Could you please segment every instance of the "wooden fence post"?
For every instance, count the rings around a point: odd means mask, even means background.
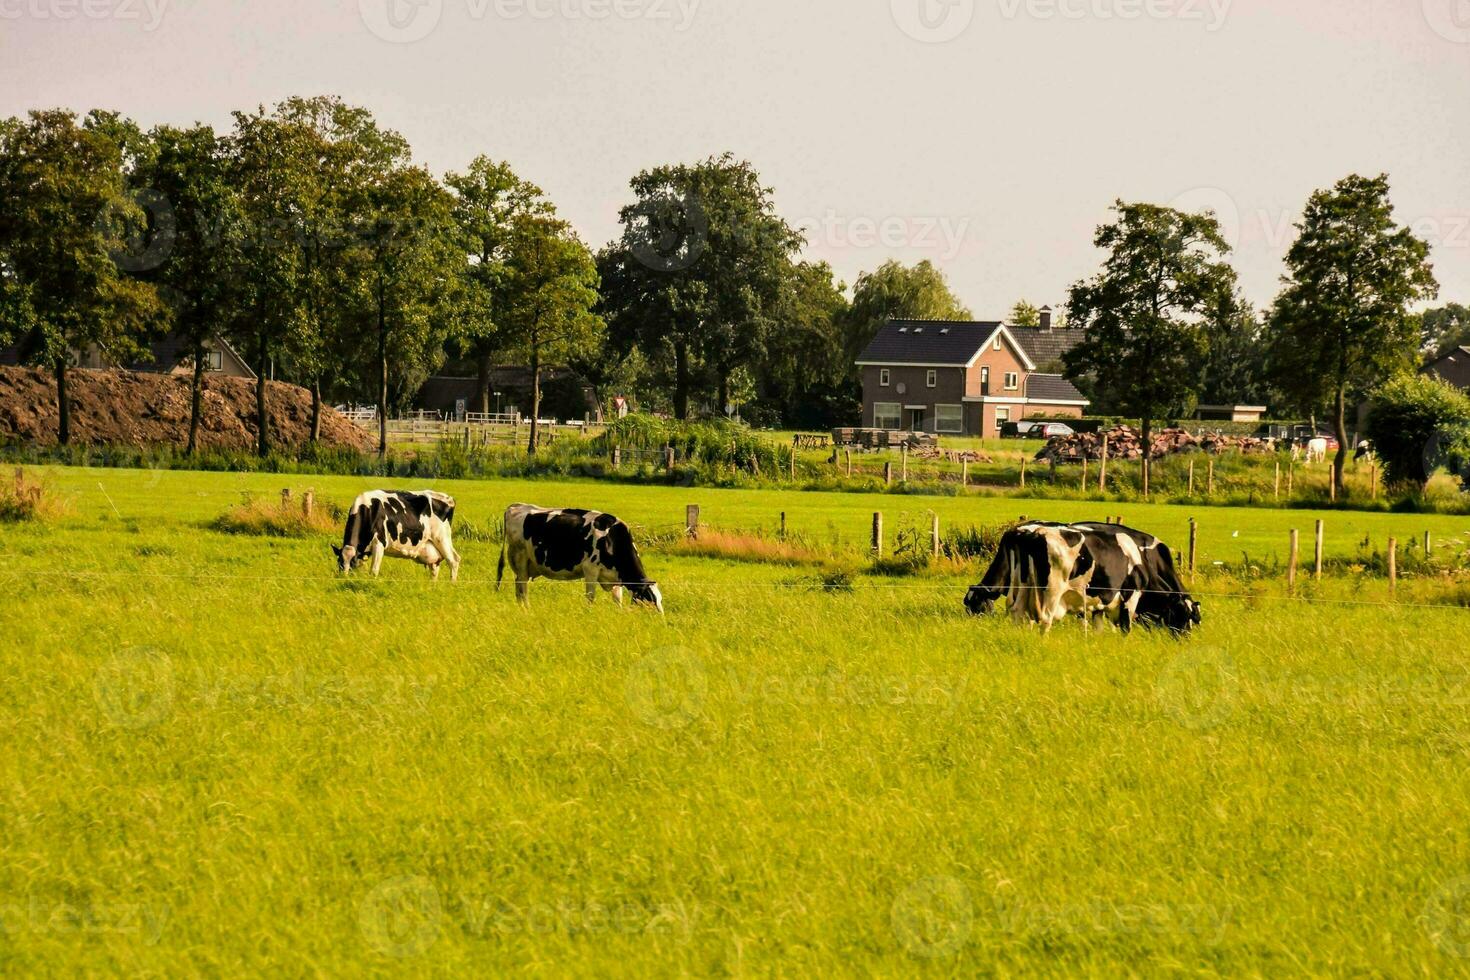
[[[1193,460],[1190,460],[1188,466],[1188,496],[1193,497],[1195,489],[1195,464]]]
[[[906,484],[908,481],[908,468],[909,448],[906,441],[901,448],[901,459],[902,471],[901,482]]]
[[[931,517],[932,521],[931,526],[931,549],[933,558],[938,559],[941,554],[941,544],[940,521],[937,512],[932,512]]]
[[[1288,475],[1287,494],[1289,499],[1294,498],[1294,481],[1295,461],[1293,460],[1289,466]]]
[[[614,447],[612,451],[612,465],[615,470],[620,468],[622,460],[620,447]]]
[[[1378,473],[1376,464],[1370,464],[1371,497],[1375,503],[1378,498]]]
[[[1215,491],[1215,461],[1212,459],[1208,461],[1207,488],[1207,495],[1213,498]]]
[[[845,448],[846,472],[847,477],[851,478],[853,474],[852,452],[851,448]]]
[[[1396,598],[1397,583],[1398,577],[1397,554],[1398,544],[1397,539],[1390,537],[1388,544],[1388,573],[1391,598]]]
[[[883,550],[883,516],[881,512],[875,512],[873,517],[872,536],[872,549],[876,557],[881,557]]]
[[[1275,464],[1275,474],[1273,488],[1273,499],[1279,500],[1280,496],[1281,482],[1281,469],[1279,459]]]
[[[790,456],[789,463],[789,478],[793,483],[796,479],[796,450],[793,445]]]
[[[968,489],[969,460],[968,459],[962,461],[962,489]]]
[[[689,539],[698,539],[700,523],[700,506],[696,504],[686,505],[686,534]]]
[[[884,462],[884,481],[887,486],[892,486],[893,480],[893,464],[891,460]]]
[[[1298,572],[1299,558],[1299,541],[1300,535],[1298,529],[1292,529],[1290,533],[1290,545],[1288,571],[1288,583],[1289,593],[1294,595],[1295,591]]]
[[[1428,561],[1430,557],[1432,542],[1432,537],[1431,532],[1426,530],[1424,533],[1423,544],[1425,561]]]
[[[1191,582],[1196,575],[1197,562],[1198,528],[1196,520],[1192,518],[1190,520],[1188,566]]]
[[[281,491],[281,503],[282,509],[288,508],[291,502],[292,494],[290,488],[286,488]]]
[[[1151,458],[1145,458],[1142,463],[1142,486],[1144,498],[1149,499],[1151,495]]]
[[[675,449],[671,446],[666,446],[664,455],[665,457],[665,466],[667,470],[672,471],[675,464]]]
[[[1316,523],[1314,572],[1314,579],[1320,580],[1323,572],[1324,538],[1325,522],[1319,519]]]
[[[308,518],[313,517],[314,505],[314,491],[308,490],[303,494],[303,513]]]
[[[1021,457],[1020,482],[1020,488],[1023,492],[1026,488],[1027,470],[1027,460],[1024,452]]]
[[[1102,435],[1099,483],[1099,491],[1106,494],[1108,452],[1109,448],[1109,439],[1107,434]]]
[[[1081,488],[1084,493],[1089,489],[1090,482],[1089,477],[1089,465],[1088,458],[1084,450],[1082,465],[1082,471]]]

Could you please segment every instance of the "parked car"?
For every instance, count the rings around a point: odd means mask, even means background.
[[[1030,428],[1026,432],[1025,438],[1047,440],[1054,438],[1071,436],[1076,434],[1074,429],[1065,423],[1055,422],[1038,422],[1030,424]],[[1022,430],[1026,427],[1027,423],[1022,423]]]

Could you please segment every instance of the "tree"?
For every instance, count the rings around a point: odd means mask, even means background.
[[[889,319],[939,319],[970,320],[972,315],[950,289],[944,275],[927,259],[910,268],[891,260],[872,272],[861,275],[857,280],[845,323],[846,349],[845,354],[850,370],[856,372],[855,361]]]
[[[828,263],[799,262],[790,267],[779,318],[782,327],[772,332],[757,366],[759,396],[772,420],[808,427],[828,426],[850,416],[859,405],[859,391],[849,380],[851,364],[844,355],[843,318],[847,310],[843,284],[837,281]]]
[[[1235,287],[1236,275],[1223,258],[1230,250],[1212,213],[1188,214],[1164,206],[1117,201],[1113,209],[1118,220],[1098,228],[1094,245],[1109,252],[1099,275],[1072,287],[1068,305],[1069,320],[1085,329],[1084,340],[1063,357],[1069,378],[1086,379],[1099,398],[1119,412],[1140,419],[1145,464],[1151,459],[1152,420],[1185,412],[1195,397],[1200,361],[1206,348],[1203,324],[1210,312],[1228,300]]]
[[[1470,345],[1470,307],[1450,302],[1446,306],[1425,311],[1418,315],[1421,337],[1421,350],[1428,362],[1437,360],[1459,347]]]
[[[239,203],[230,179],[227,143],[208,126],[198,125],[185,129],[162,125],[151,132],[154,149],[145,171],[145,181],[163,204],[167,247],[149,278],[159,289],[172,311],[171,329],[182,340],[191,357],[191,410],[186,452],[191,456],[196,452],[201,418],[207,344],[231,317],[237,297],[233,294],[234,276],[239,260]]]
[[[58,442],[68,444],[71,436],[68,372],[72,357],[93,350],[108,360],[125,361],[144,355],[143,339],[165,323],[165,312],[154,288],[120,269],[119,258],[127,255],[127,241],[147,235],[147,218],[128,192],[124,150],[115,137],[122,124],[116,117],[95,116],[82,125],[69,110],[46,110],[0,122],[0,334],[18,340],[25,362],[50,366],[57,382]]]
[[[1332,471],[1337,492],[1343,492],[1345,462],[1352,449],[1346,433],[1349,402],[1363,396],[1387,378],[1414,365],[1420,340],[1418,325],[1408,311],[1413,302],[1436,297],[1438,289],[1428,258],[1428,244],[1394,222],[1387,175],[1370,178],[1352,175],[1311,196],[1299,227],[1300,235],[1287,254],[1288,273],[1271,315],[1272,369],[1278,384],[1304,410],[1329,409],[1340,446]]]
[[[622,237],[605,251],[599,264],[605,285],[604,308],[619,347],[626,351],[638,345],[648,357],[671,356],[673,363],[675,416],[686,419],[697,367],[705,367],[719,406],[728,402],[731,375],[737,368],[755,363],[775,322],[789,265],[803,241],[776,213],[772,196],[750,164],[727,154],[692,165],[665,166],[642,172],[630,182],[637,201],[621,210]]]
[[[374,178],[369,193],[369,219],[358,236],[368,314],[377,340],[374,371],[379,420],[379,455],[387,455],[387,421],[391,400],[391,386],[395,379],[404,394],[422,383],[442,355],[445,341],[453,331],[453,298],[464,256],[458,249],[451,215],[449,194],[424,168],[400,165]]]
[[[1011,326],[1032,328],[1040,326],[1040,309],[1027,301],[1021,300],[1014,305],[1007,321]]]
[[[541,372],[545,364],[563,364],[598,344],[604,331],[603,320],[593,312],[598,300],[598,275],[594,257],[566,223],[553,217],[537,215],[520,219],[513,237],[509,257],[505,308],[500,319],[500,333],[507,348],[526,357],[532,380],[529,455],[537,453],[541,404]]]
[[[518,177],[507,164],[482,156],[476,158],[465,173],[449,173],[445,182],[454,195],[452,217],[468,259],[462,270],[464,303],[459,316],[464,346],[477,365],[480,412],[490,413],[490,373],[494,356],[501,341],[497,336],[497,321],[505,306],[510,250],[516,227],[526,218],[551,216],[554,210],[539,187]]]
[[[1268,372],[1268,350],[1264,324],[1257,311],[1240,293],[1228,296],[1211,310],[1204,321],[1205,357],[1201,373],[1199,400],[1206,404],[1271,404],[1275,398]]]
[[[1437,469],[1444,464],[1464,478],[1470,470],[1470,396],[1454,386],[1436,378],[1406,373],[1396,377],[1375,392],[1366,422],[1365,432],[1383,466],[1387,482],[1394,484],[1417,484],[1421,491],[1427,488]]]

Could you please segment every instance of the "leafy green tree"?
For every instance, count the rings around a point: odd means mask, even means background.
[[[1326,406],[1340,444],[1332,475],[1339,493],[1343,492],[1344,468],[1351,448],[1347,435],[1348,407],[1387,378],[1414,365],[1420,341],[1419,326],[1408,310],[1414,302],[1436,297],[1438,286],[1428,260],[1428,244],[1394,222],[1387,175],[1370,178],[1352,175],[1311,196],[1299,227],[1300,235],[1287,254],[1288,273],[1271,315],[1273,373],[1280,388],[1300,407],[1310,412]]]
[[[1015,304],[1007,321],[1012,326],[1031,328],[1040,326],[1040,309],[1027,301],[1023,300]]]
[[[387,421],[394,382],[404,395],[421,385],[443,356],[444,345],[455,329],[453,301],[464,259],[450,212],[451,196],[425,169],[402,165],[374,177],[369,192],[369,216],[357,239],[369,319],[376,339],[374,373],[379,419],[379,454],[387,454]]]
[[[855,373],[854,362],[889,319],[939,319],[970,320],[972,315],[951,290],[942,272],[926,259],[913,266],[908,268],[896,261],[889,261],[872,272],[861,274],[854,287],[853,298],[845,318],[846,358],[850,369]]]
[[[542,404],[541,373],[545,365],[565,364],[599,344],[606,326],[594,310],[598,300],[598,273],[594,257],[566,223],[550,216],[523,217],[517,224],[508,259],[506,301],[500,319],[500,335],[506,348],[526,358],[532,378],[530,434],[527,453],[536,454]]]
[[[1072,287],[1068,305],[1069,320],[1085,329],[1084,340],[1064,357],[1068,377],[1088,382],[1098,399],[1117,412],[1139,419],[1145,460],[1151,457],[1152,420],[1186,413],[1195,397],[1206,341],[1203,326],[1211,311],[1227,301],[1235,289],[1236,275],[1223,258],[1230,250],[1212,213],[1188,214],[1168,207],[1119,201],[1115,205],[1116,221],[1098,228],[1094,245],[1108,253],[1101,273]]]
[[[479,155],[464,173],[450,173],[444,181],[454,194],[452,215],[468,259],[462,272],[464,302],[459,315],[464,348],[478,368],[479,411],[489,414],[491,393],[490,372],[498,347],[497,320],[505,306],[511,245],[517,228],[526,218],[552,216],[553,209],[539,187],[518,177],[508,164]]]
[[[143,356],[146,335],[163,327],[167,316],[154,288],[120,268],[119,258],[128,254],[128,240],[147,236],[147,217],[129,194],[124,152],[114,135],[123,125],[111,117],[79,124],[74,114],[60,109],[31,112],[26,119],[10,118],[0,124],[0,334],[19,341],[25,361],[50,367],[56,378],[60,444],[71,439],[71,415],[67,384],[72,356],[94,350],[107,360],[126,361]]]
[[[238,199],[230,178],[228,143],[206,124],[184,128],[161,126],[151,131],[153,150],[145,167],[143,180],[167,210],[159,210],[167,229],[154,232],[167,247],[160,248],[157,267],[147,276],[158,288],[172,312],[170,327],[190,352],[191,378],[191,405],[187,450],[191,456],[197,451],[208,344],[232,316],[238,299],[234,291],[239,255],[240,216]]]
[[[1407,373],[1396,377],[1375,391],[1364,430],[1383,466],[1386,479],[1390,484],[1416,484],[1422,492],[1441,465],[1464,477],[1470,471],[1470,395],[1439,379]]]
[[[1416,316],[1420,325],[1421,341],[1420,346],[1426,361],[1433,362],[1462,346],[1470,346],[1470,307],[1451,302],[1445,306],[1425,311]]]
[[[1272,404],[1276,397],[1269,378],[1267,338],[1263,321],[1258,311],[1238,292],[1227,297],[1212,309],[1204,322],[1206,353],[1201,372],[1200,402],[1207,404]]]
[[[803,240],[776,213],[771,194],[750,164],[727,154],[692,165],[661,166],[641,173],[630,182],[637,201],[621,210],[622,237],[605,251],[599,266],[605,284],[604,309],[619,347],[626,351],[637,345],[649,357],[672,357],[675,416],[686,419],[697,370],[702,364],[715,390],[715,400],[721,407],[729,401],[730,379],[735,369],[756,363],[777,320],[789,266]]]
[[[781,327],[771,332],[764,355],[756,365],[761,402],[771,410],[771,420],[808,427],[827,426],[849,417],[860,407],[858,389],[850,382],[851,364],[846,358],[842,322],[847,309],[843,284],[837,281],[828,263],[798,262],[790,268],[779,319]]]

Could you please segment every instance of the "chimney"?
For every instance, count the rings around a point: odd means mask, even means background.
[[[1041,331],[1049,333],[1053,330],[1053,309],[1049,306],[1045,306],[1039,312],[1039,327]]]

